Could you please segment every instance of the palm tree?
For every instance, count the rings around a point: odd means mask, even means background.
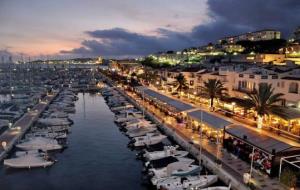
[[[220,80],[214,79],[209,79],[206,81],[204,81],[204,86],[201,87],[202,92],[207,95],[210,99],[210,106],[213,111],[214,107],[214,99],[217,98],[221,98],[223,96],[227,95],[226,91],[228,90],[224,87],[224,85]]]
[[[177,88],[176,86],[176,91],[179,91],[180,93],[181,94],[183,90],[188,89],[188,85],[184,76],[181,72],[176,78]]]
[[[283,100],[282,97],[285,94],[279,93],[274,93],[274,89],[271,84],[261,83],[259,86],[258,91],[255,87],[252,93],[246,93],[249,98],[248,102],[250,107],[254,109],[257,113],[257,127],[262,129],[262,125],[263,117],[266,115],[277,112],[280,110],[280,106],[275,103],[277,103]]]
[[[137,77],[149,83],[152,83],[156,81],[157,79],[157,75],[152,71],[148,69],[144,69],[144,73],[141,74]]]

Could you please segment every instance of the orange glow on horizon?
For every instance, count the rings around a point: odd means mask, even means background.
[[[43,40],[43,42],[39,41],[32,41],[29,43],[24,44],[20,44],[16,47],[10,49],[11,51],[16,52],[21,52],[29,56],[35,56],[46,55],[57,54],[62,50],[71,50],[74,48],[80,47],[80,43],[79,42],[69,41],[59,41]]]

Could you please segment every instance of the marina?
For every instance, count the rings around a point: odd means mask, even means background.
[[[142,174],[141,175],[142,166],[141,162],[136,161],[136,152],[130,150],[126,147],[129,141],[126,136],[119,131],[113,120],[114,116],[108,108],[104,100],[101,95],[84,93],[86,94],[78,93],[78,99],[75,103],[76,113],[70,114],[70,118],[74,123],[68,136],[68,147],[61,152],[55,153],[55,160],[58,161],[49,168],[25,169],[21,170],[17,169],[7,168],[1,165],[0,182],[0,186],[8,190],[16,190],[43,189],[47,190],[54,189],[84,189],[89,183],[89,189],[117,189],[149,189],[148,187],[141,184]],[[17,179],[19,183],[14,183]],[[32,181],[33,177],[36,180]]]

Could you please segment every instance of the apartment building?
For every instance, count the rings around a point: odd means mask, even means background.
[[[254,88],[258,88],[258,85],[262,83],[271,84],[274,88],[274,93],[283,93],[284,104],[290,106],[300,106],[300,69],[296,69],[289,72],[280,73],[262,68],[258,67],[253,67],[248,69],[244,71],[232,69],[224,67],[216,74],[212,73],[206,74],[207,76],[202,76],[203,80],[206,80],[210,78],[213,78],[221,80],[227,88],[230,96],[235,97],[244,98],[247,93],[252,92]]]
[[[284,98],[283,104],[289,106],[293,106],[300,107],[300,69],[290,69],[286,68],[286,71],[277,72],[276,69],[266,69],[262,67],[252,66],[242,67],[244,66],[220,66],[216,72],[214,69],[197,69],[189,71],[184,70],[164,71],[164,75],[166,79],[168,84],[174,83],[176,81],[176,77],[181,73],[184,75],[191,91],[195,91],[200,92],[204,82],[210,79],[216,79],[221,81],[228,90],[228,94],[233,97],[241,98],[245,98],[247,93],[251,92],[261,84],[261,83],[272,84],[275,93],[284,93],[283,99]]]
[[[280,39],[281,37],[281,32],[276,30],[268,29],[264,29],[266,30],[261,30],[253,32],[251,32],[235,36],[232,36],[226,37],[220,40],[220,42],[224,42],[224,41],[230,44],[237,43],[235,42],[247,40],[252,41],[270,40],[276,39]]]

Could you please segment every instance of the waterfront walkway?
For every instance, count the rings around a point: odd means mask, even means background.
[[[200,138],[200,135],[193,132],[192,129],[187,129],[182,125],[178,125],[174,117],[171,117],[166,115],[154,106],[146,102],[142,102],[142,101],[136,94],[127,92],[128,95],[132,97],[139,105],[141,105],[161,122],[169,128],[175,133],[191,144],[187,146],[193,147],[197,151],[196,156],[200,149],[200,144],[202,147],[202,153],[209,158],[214,161],[218,159],[221,160],[223,169],[236,179],[242,183],[244,173],[249,172],[250,170],[250,165],[247,163],[237,158],[225,150],[222,149],[221,145],[218,145],[206,138]],[[283,189],[277,178],[271,179],[266,175],[257,170],[253,170],[252,177],[252,181],[258,189],[265,190],[279,190]]]
[[[56,97],[57,93],[55,93],[51,95],[48,95],[45,97],[28,112],[23,115],[20,119],[15,122],[11,128],[9,128],[4,132],[0,135],[0,144],[1,142],[0,149],[0,160],[4,159],[8,153],[13,147],[17,141],[21,139],[22,137],[35,121],[37,121],[42,112],[43,112],[55,97]],[[5,148],[2,144],[6,144]]]
[[[124,95],[128,95],[131,97],[131,101],[136,103],[137,107],[144,107],[147,111],[152,116],[161,123],[168,128],[172,137],[176,137],[177,141],[179,140],[184,143],[186,149],[193,153],[197,158],[200,151],[200,144],[202,147],[203,159],[204,161],[204,157],[209,158],[203,164],[207,166],[209,165],[214,167],[208,167],[221,177],[222,180],[228,183],[227,179],[236,180],[237,182],[234,187],[239,190],[243,189],[247,189],[243,183],[243,174],[250,171],[250,164],[247,163],[237,158],[225,150],[223,150],[221,146],[214,143],[205,138],[200,139],[199,134],[195,133],[190,129],[188,129],[183,126],[178,124],[174,117],[171,117],[166,115],[154,106],[142,100],[139,96],[134,93],[128,92]],[[272,179],[265,174],[264,174],[257,170],[253,170],[251,182],[252,181],[258,189],[263,190],[278,190],[285,189],[279,182],[278,178]],[[237,121],[226,117],[220,114],[214,113],[233,123],[238,124],[242,124]],[[218,158],[222,163],[219,169],[215,162]],[[255,128],[248,126],[243,125],[246,127],[256,130]],[[300,143],[293,142],[296,147]],[[189,102],[185,102],[194,106],[196,105]],[[109,80],[107,80],[113,85],[115,83]],[[268,132],[260,130],[264,134]],[[206,108],[204,108],[205,111],[210,111]],[[167,95],[171,98],[176,99],[169,95]],[[282,140],[281,137],[277,137]],[[230,176],[226,176],[227,173]],[[198,105],[195,106],[199,107]],[[183,101],[179,99],[178,100]]]

